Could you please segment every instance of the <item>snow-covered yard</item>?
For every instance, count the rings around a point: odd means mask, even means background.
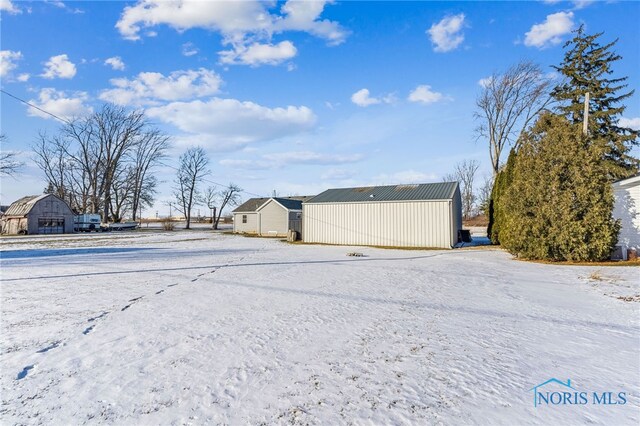
[[[513,261],[508,254],[488,248],[446,251],[417,251],[287,244],[277,240],[238,237],[204,231],[153,232],[2,239],[1,340],[2,391],[0,424],[288,424],[585,424],[637,424],[640,420],[640,293],[639,268],[555,266]],[[551,378],[567,381],[579,391],[626,392],[626,405],[551,405],[534,407],[531,388]],[[364,257],[347,257],[351,251],[363,252]]]

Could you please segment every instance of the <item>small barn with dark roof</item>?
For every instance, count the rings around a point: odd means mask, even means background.
[[[451,248],[458,243],[458,234],[462,227],[461,198],[458,182],[437,183],[330,189],[303,203],[303,228],[302,237],[305,242],[350,245],[361,245],[399,247],[418,247]]]
[[[9,206],[2,218],[1,225],[2,234],[52,234],[73,233],[74,229],[74,213],[65,201],[52,194],[44,194],[39,196],[29,196],[21,198]]]
[[[302,202],[312,198],[311,196],[293,197],[252,198],[236,208],[233,212],[234,218],[234,232],[239,233],[245,233],[266,236],[281,237],[286,236],[289,230],[301,231]]]

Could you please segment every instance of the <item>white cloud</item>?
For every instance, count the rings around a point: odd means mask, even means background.
[[[30,78],[30,74],[28,73],[22,73],[17,76],[17,80],[21,82],[27,82]]]
[[[573,5],[574,5],[574,9],[578,10],[590,6],[590,5],[595,3],[595,0],[576,0],[572,1]]]
[[[208,96],[218,93],[222,80],[220,76],[214,72],[200,67],[200,70],[186,70],[174,71],[168,76],[155,72],[142,72],[134,79],[121,78],[111,79],[110,83],[116,88],[104,90],[100,95],[100,99],[122,105],[130,105],[137,106],[147,104],[156,104],[160,101],[173,101]]]
[[[371,97],[368,89],[364,88],[356,92],[351,96],[351,101],[358,106],[365,107],[376,104],[385,103],[387,104],[394,103],[397,101],[396,97],[394,93],[390,93],[386,95],[379,97]]]
[[[64,92],[51,88],[43,88],[40,92],[37,100],[29,100],[30,103],[50,113],[67,120],[77,117],[85,115],[92,112],[92,108],[84,104],[89,98],[87,92],[77,92],[69,96]],[[28,115],[35,116],[47,119],[53,119],[53,117],[33,107],[28,107]]]
[[[362,160],[363,155],[359,154],[353,154],[345,155],[321,153],[312,151],[291,151],[287,152],[275,153],[262,155],[260,159],[254,160],[224,159],[219,162],[222,166],[245,170],[257,170],[278,169],[290,165],[324,165],[354,163]]]
[[[343,155],[320,153],[309,151],[293,151],[264,155],[263,158],[267,160],[281,165],[292,164],[336,164],[351,163],[359,161],[364,157],[360,154]]]
[[[0,11],[6,12],[10,14],[17,14],[21,13],[21,10],[14,5],[10,0],[0,0]]]
[[[408,100],[412,102],[417,102],[421,103],[426,104],[434,103],[445,99],[445,97],[442,93],[432,91],[430,85],[419,85],[408,95]]]
[[[629,128],[640,131],[640,117],[630,118],[621,117],[618,122],[618,126],[622,127]]]
[[[380,99],[370,97],[370,93],[368,89],[364,88],[354,93],[351,97],[351,101],[355,104],[362,107],[367,107],[367,106],[381,103]]]
[[[182,137],[182,141],[186,143],[197,142],[211,149],[226,150],[238,149],[254,142],[277,139],[298,134],[312,129],[316,121],[316,117],[312,110],[305,106],[290,106],[283,108],[270,108],[251,102],[243,102],[233,99],[214,98],[205,102],[198,100],[187,102],[176,102],[163,106],[150,108],[146,111],[148,115],[174,125],[181,130],[190,134]]]
[[[324,39],[331,45],[341,44],[348,34],[337,22],[319,19],[328,1],[288,1],[280,9],[280,14],[269,11],[278,3],[253,0],[222,2],[190,1],[173,2],[158,0],[140,0],[136,5],[125,7],[116,27],[124,38],[132,40],[140,39],[141,30],[160,25],[168,25],[179,31],[183,31],[193,28],[202,28],[221,33],[223,37],[223,44],[232,46],[230,50],[220,52],[223,63],[256,65],[263,64],[277,64],[296,55],[295,47],[290,41],[282,42],[274,45],[271,41],[273,35],[289,31],[303,31]]]
[[[189,57],[195,55],[199,53],[199,51],[191,42],[187,42],[182,45],[182,54],[185,56]]]
[[[118,56],[114,56],[116,57],[111,57],[105,60],[104,64],[106,65],[110,65],[114,70],[123,70],[125,69],[125,65],[121,58]]]
[[[525,34],[525,39],[524,44],[530,47],[545,48],[550,46],[559,44],[562,40],[562,36],[571,32],[573,25],[573,12],[559,12],[547,16],[545,21],[540,24],[536,24],[531,27],[530,31]]]
[[[295,57],[297,50],[291,41],[283,41],[277,44],[265,44],[255,43],[248,45],[240,44],[236,44],[232,50],[226,50],[219,52],[220,58],[220,62],[226,64],[242,64],[256,66],[265,64],[276,65]]]
[[[352,170],[332,168],[328,170],[321,175],[321,179],[326,180],[343,180],[353,178],[356,174],[356,172]]]
[[[328,40],[329,44],[334,45],[342,44],[349,33],[341,27],[336,21],[320,20],[320,16],[322,13],[326,4],[333,2],[325,1],[303,1],[289,0],[283,6],[281,10],[286,16],[276,22],[275,27],[276,31],[294,30],[295,31],[304,31],[324,39]]]
[[[461,13],[457,15],[443,18],[440,22],[433,24],[427,32],[429,34],[431,41],[434,45],[434,51],[439,52],[446,52],[456,49],[464,40],[464,34],[461,33],[464,25],[465,15]]]
[[[76,73],[76,66],[71,62],[66,54],[63,54],[51,57],[45,64],[45,68],[43,71],[42,77],[49,79],[59,78],[70,79],[74,77]]]
[[[489,76],[491,77],[481,78],[478,82],[478,83],[481,87],[485,88],[488,87],[493,80],[493,77]]]
[[[0,77],[4,78],[10,75],[13,70],[17,68],[17,61],[22,60],[23,56],[20,51],[2,50],[0,53]]]

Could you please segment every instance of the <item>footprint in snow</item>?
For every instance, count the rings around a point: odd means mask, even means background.
[[[131,307],[133,304],[142,299],[143,299],[144,296],[139,296],[141,297],[134,298],[128,301],[132,303],[130,303],[122,308],[121,311],[124,311]]]
[[[36,353],[44,353],[48,352],[48,351],[56,348],[60,345],[61,341],[55,341],[50,345],[37,351]],[[25,374],[26,376],[26,373]]]
[[[83,335],[86,335],[90,333],[95,327],[95,325],[93,325],[87,328],[83,331]]]
[[[28,375],[29,371],[35,368],[36,365],[34,364],[35,365],[31,365],[24,367],[22,371],[17,375],[16,380],[20,380],[24,378]]]
[[[105,311],[103,313],[95,317],[90,318],[86,321],[91,322],[92,322],[102,318],[106,316],[109,312]]]

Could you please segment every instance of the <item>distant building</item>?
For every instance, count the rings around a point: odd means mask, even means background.
[[[303,203],[303,228],[302,237],[304,242],[349,245],[367,245],[374,246],[451,248],[458,243],[458,234],[462,227],[461,197],[458,182],[453,182],[440,183],[330,189]]]
[[[313,197],[309,196],[301,196],[299,197],[282,197],[260,198],[252,198],[236,208],[233,212],[233,216],[234,232],[252,234],[263,236],[276,236],[280,237],[285,236],[290,229],[300,232],[301,228],[302,202]]]
[[[626,259],[628,249],[633,248],[640,252],[640,175],[639,175],[616,182],[613,185],[615,200],[613,214],[614,218],[620,219],[621,227],[618,240],[619,252],[617,257]]]
[[[11,204],[2,217],[0,222],[2,234],[52,234],[73,233],[74,229],[74,213],[65,201],[52,194],[44,194],[39,196],[30,196],[24,197]]]

